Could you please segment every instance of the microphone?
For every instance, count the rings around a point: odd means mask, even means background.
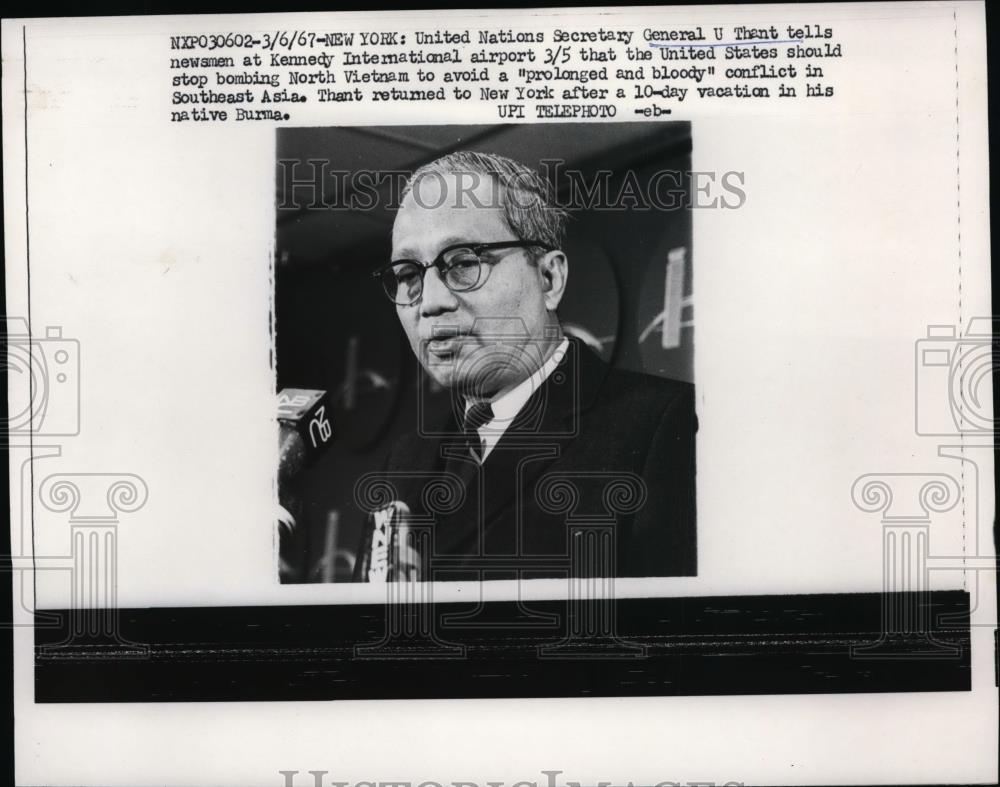
[[[325,450],[332,437],[332,429],[327,412],[329,406],[327,392],[320,390],[286,388],[278,393],[277,402],[279,429],[279,490],[284,482],[292,481]]]
[[[366,519],[354,571],[354,581],[378,583],[402,581],[415,581],[423,579],[421,557],[409,535],[411,531],[409,524],[411,510],[403,501],[393,500],[384,508],[371,512]]]
[[[296,581],[302,574],[301,565],[305,556],[301,538],[295,538],[297,521],[302,515],[302,500],[297,488],[304,472],[326,449],[332,441],[333,430],[328,415],[329,403],[326,390],[286,388],[277,394],[277,418],[279,426],[278,465],[277,475],[279,504],[276,514],[279,543],[279,575],[282,582]],[[295,552],[304,553],[296,557]]]

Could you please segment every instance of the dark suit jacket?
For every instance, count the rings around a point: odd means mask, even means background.
[[[570,349],[558,367],[528,401],[481,467],[473,464],[475,475],[457,497],[432,488],[432,479],[442,477],[448,451],[463,456],[456,418],[436,429],[406,435],[395,445],[386,463],[386,478],[412,513],[431,523],[433,548],[429,571],[435,580],[553,577],[568,575],[673,576],[696,574],[695,501],[695,433],[697,428],[693,385],[611,368],[582,343],[571,338]],[[457,488],[455,475],[444,478]]]

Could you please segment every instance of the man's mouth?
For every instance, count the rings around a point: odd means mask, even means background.
[[[446,357],[456,354],[464,343],[468,342],[468,334],[460,331],[456,326],[441,326],[433,329],[431,337],[425,341],[427,352],[437,357]]]
[[[453,355],[457,352],[459,342],[457,338],[441,338],[428,340],[426,344],[427,352],[437,357],[445,357]]]

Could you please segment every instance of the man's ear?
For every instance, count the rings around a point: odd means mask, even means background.
[[[568,278],[568,261],[565,254],[560,250],[554,250],[546,253],[538,262],[537,267],[542,283],[543,293],[547,310],[554,312],[557,308],[563,296]]]

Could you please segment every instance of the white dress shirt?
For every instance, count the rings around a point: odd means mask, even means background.
[[[492,420],[478,429],[482,447],[482,462],[486,459],[500,440],[507,429],[531,396],[545,381],[552,373],[564,357],[570,341],[565,337],[542,366],[511,390],[496,397],[490,401],[494,416]],[[466,401],[466,414],[473,402]]]

